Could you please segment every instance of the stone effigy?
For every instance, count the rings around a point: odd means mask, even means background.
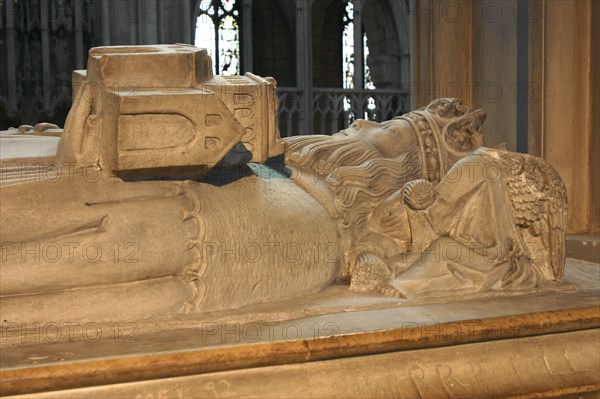
[[[472,293],[503,293],[538,289],[562,280],[564,261],[564,240],[567,206],[565,189],[559,175],[541,158],[482,147],[481,125],[486,115],[481,111],[471,111],[457,99],[438,99],[422,109],[381,124],[359,120],[348,129],[331,136],[300,136],[287,139],[286,163],[297,172],[299,183],[318,198],[336,220],[343,243],[342,275],[350,277],[350,289],[373,290],[400,297],[451,296]]]
[[[1,192],[2,257],[0,285],[4,318],[58,319],[64,318],[117,317],[126,307],[128,317],[215,311],[309,295],[334,284],[349,284],[350,290],[375,292],[408,299],[527,293],[559,286],[563,276],[566,199],[562,180],[544,160],[527,155],[482,147],[484,111],[473,111],[456,99],[440,99],[419,110],[383,123],[356,120],[349,128],[331,136],[297,136],[281,140],[277,131],[275,81],[248,74],[242,77],[214,77],[207,52],[187,45],[95,48],[90,51],[87,71],[76,71],[75,99],[54,159],[65,173],[52,181],[39,181],[31,176],[7,181]],[[285,163],[271,167],[259,164],[285,153]],[[23,306],[34,298],[41,305],[23,317]]]
[[[248,74],[234,77],[213,76],[207,51],[181,44],[175,45],[92,48],[87,70],[73,72],[73,104],[63,130],[51,124],[24,125],[0,134],[0,396],[26,394],[30,397],[396,397],[489,397],[583,394],[600,389],[596,266],[570,261],[565,274],[565,227],[567,207],[564,185],[555,171],[541,158],[483,146],[484,111],[473,111],[458,99],[440,98],[427,106],[382,123],[359,120],[335,135],[278,137],[276,80]]]

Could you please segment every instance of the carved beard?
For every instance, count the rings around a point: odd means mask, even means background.
[[[366,232],[366,225],[370,214],[382,201],[401,188],[406,182],[421,178],[421,164],[419,147],[415,146],[394,158],[385,158],[373,145],[353,136],[343,137],[315,135],[315,136],[298,136],[285,139],[288,146],[286,153],[286,164],[299,169],[312,171],[325,179],[326,183],[335,195],[334,203],[337,213],[336,220],[351,244],[357,244]]]

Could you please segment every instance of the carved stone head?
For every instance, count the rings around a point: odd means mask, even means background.
[[[437,184],[453,164],[484,144],[481,128],[487,114],[482,110],[473,111],[458,99],[454,98],[441,98],[433,101],[425,107],[394,119],[403,120],[410,123],[417,135],[421,149],[421,158],[423,162],[424,169],[422,178]]]
[[[458,99],[443,98],[434,101],[425,107],[389,121],[380,123],[358,119],[346,129],[331,136],[319,135],[290,137],[283,140],[286,144],[285,159],[299,183],[316,196],[324,206],[329,206],[341,228],[343,244],[353,248],[365,233],[368,218],[375,208],[410,181],[422,178],[436,185],[455,162],[464,157],[483,144],[481,127],[486,115],[482,110],[472,111]],[[307,172],[316,178],[301,176],[303,172]]]
[[[357,166],[376,158],[396,159],[414,148],[418,148],[420,161],[416,161],[421,169],[421,178],[437,183],[453,164],[484,144],[481,126],[487,116],[483,110],[472,111],[458,99],[443,98],[435,100],[425,107],[385,122],[380,123],[358,119],[347,128],[331,136],[317,135],[292,137],[285,140],[287,144],[286,159],[288,165],[298,168],[310,170],[325,177],[339,167]]]

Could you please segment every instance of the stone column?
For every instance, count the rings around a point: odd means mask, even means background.
[[[17,110],[16,87],[17,83],[16,62],[15,30],[14,17],[14,0],[6,0],[6,56],[7,64],[8,86],[8,95],[7,114],[14,114]]]
[[[75,38],[75,59],[76,69],[80,70],[85,68],[84,65],[84,59],[86,58],[86,54],[84,54],[83,45],[82,17],[82,5],[80,1],[74,1],[74,16]]]
[[[300,124],[301,134],[311,134],[313,131],[313,105],[312,86],[313,82],[312,59],[312,8],[313,0],[296,0],[296,66],[297,86],[301,94],[300,108],[301,112]]]
[[[166,32],[165,15],[164,15],[166,11],[164,6],[164,2],[161,0],[157,0],[156,4],[157,22],[157,33],[158,43],[162,44],[166,42],[167,33]]]
[[[102,0],[101,6],[102,26],[102,46],[108,46],[111,44],[110,31],[111,20],[109,0]]]
[[[583,0],[574,2],[534,0],[530,12],[530,58],[531,66],[529,94],[529,152],[547,159],[558,171],[566,186],[569,205],[568,216],[568,233],[597,232],[600,228],[599,136],[600,126],[598,114],[600,73],[597,66],[599,49],[598,25],[600,18],[600,7],[595,0]]]
[[[421,67],[420,61],[417,55],[420,41],[418,36],[420,29],[419,13],[417,11],[417,4],[414,2],[409,2],[407,6],[407,15],[406,19],[408,23],[409,35],[409,46],[410,76],[408,80],[404,82],[402,89],[408,91],[410,100],[409,109],[413,110],[418,108],[419,100],[419,92],[417,88],[419,82],[420,74],[417,69]]]
[[[137,40],[138,44],[158,44],[158,17],[156,12],[157,8],[157,0],[137,0],[138,23],[137,30]]]
[[[473,94],[471,105],[475,108],[482,108],[487,112],[488,116],[483,127],[486,145],[494,146],[504,142],[511,151],[517,151],[517,110],[519,105],[517,101],[518,87],[526,83],[518,80],[524,77],[523,71],[518,75],[518,16],[519,5],[524,3],[514,0],[504,0],[500,2],[493,0],[485,0],[480,3],[472,3],[473,21],[471,35],[455,36],[454,40],[461,46],[466,42],[471,51],[464,51],[466,64],[471,66],[471,79],[467,81],[467,75],[463,74],[465,80],[453,80],[465,83],[459,91],[467,102],[469,92]],[[441,81],[441,95],[453,96],[451,80],[446,78]],[[446,13],[441,15],[447,20],[455,14]]]
[[[183,0],[181,4],[182,9],[181,14],[183,25],[183,33],[182,31],[183,42],[187,44],[193,44],[195,39],[193,33],[195,30],[195,20],[192,29],[192,22],[194,18],[194,11],[196,10],[192,11],[192,5],[190,4],[190,0]]]
[[[354,30],[354,89],[362,89],[364,86],[364,49],[363,42],[362,19],[362,14],[363,0],[353,0],[354,10],[353,16]]]
[[[134,0],[129,0],[126,5],[126,20],[129,25],[129,43],[133,45],[139,44],[139,40],[138,31],[137,27],[141,24],[141,20],[139,10],[137,7],[137,2]]]
[[[49,26],[49,4],[48,0],[42,0],[40,4],[41,39],[42,45],[42,63],[43,95],[44,110],[48,111],[50,108],[51,84],[50,82],[51,78],[50,69],[50,49]]]
[[[241,13],[242,21],[241,26],[242,30],[241,34],[242,43],[241,41],[242,73],[248,72],[252,72],[253,68],[253,47],[252,24],[253,14],[252,16],[253,0],[243,0],[242,5],[242,15]]]

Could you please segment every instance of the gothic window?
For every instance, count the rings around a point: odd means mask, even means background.
[[[364,60],[363,58],[364,66],[364,89],[376,89],[371,76],[371,72],[367,62],[369,55],[369,51],[367,35],[363,32],[363,48],[364,54],[363,52]]]
[[[200,3],[200,10],[196,25],[195,44],[197,47],[206,48],[213,61],[215,69],[215,73],[219,75],[236,75],[240,73],[240,31],[239,27],[240,21],[239,1],[233,0],[202,0]]]
[[[353,14],[354,10],[352,2],[348,2],[344,8],[343,23],[342,45],[343,47],[342,53],[343,61],[343,87],[347,89],[354,88],[354,31]]]
[[[355,28],[353,19],[354,9],[353,1],[349,0],[345,5],[343,18],[342,49],[343,63],[343,88],[348,89],[354,89],[354,51],[355,45],[354,30]],[[364,41],[358,45],[363,45],[364,63],[363,67],[364,75],[363,86],[356,89],[376,89],[372,81],[370,71],[367,62],[369,52],[367,36],[363,30],[362,37]]]

